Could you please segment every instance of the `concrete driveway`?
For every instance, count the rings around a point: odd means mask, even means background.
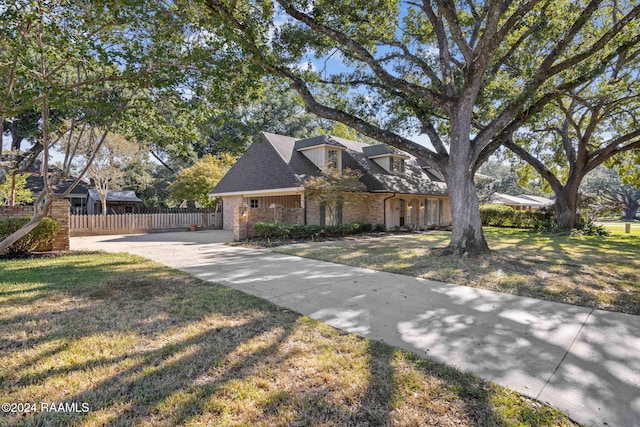
[[[640,426],[640,317],[544,301],[410,277],[277,254],[267,250],[252,250],[220,244],[233,238],[224,230],[141,235],[84,237],[72,238],[70,248],[135,253],[209,281],[223,284],[260,297],[345,330],[388,343],[460,368],[552,405],[584,425],[632,427]]]

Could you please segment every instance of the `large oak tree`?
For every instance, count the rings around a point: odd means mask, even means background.
[[[453,220],[453,230],[449,250],[456,253],[480,253],[488,250],[482,230],[473,176],[478,167],[529,116],[536,113],[551,100],[603,72],[603,68],[622,52],[638,48],[640,6],[634,2],[598,0],[442,1],[412,0],[255,0],[240,2],[233,0],[204,0],[213,16],[225,24],[230,45],[241,47],[249,57],[269,72],[287,81],[301,96],[308,110],[322,117],[344,123],[371,138],[411,153],[443,174],[449,187]],[[413,141],[417,135],[428,136],[431,148]],[[614,8],[616,21],[610,19]]]

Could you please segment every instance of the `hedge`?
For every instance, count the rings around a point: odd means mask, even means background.
[[[480,206],[481,221],[484,226],[506,227],[525,228],[531,228],[535,229],[549,226],[553,220],[553,211],[549,209],[545,208],[537,210],[516,210],[508,206],[493,205],[489,206]]]
[[[50,244],[59,230],[59,226],[57,222],[49,218],[43,218],[37,226],[26,235],[10,246],[7,251],[7,256],[15,258],[20,257],[24,257],[30,254],[42,246]],[[16,217],[0,218],[0,242],[21,228],[29,222],[31,218],[22,216]]]
[[[302,239],[316,237],[343,237],[343,236],[369,232],[373,230],[373,226],[367,223],[357,222],[346,224],[321,226],[317,225],[307,225],[287,224],[271,222],[257,222],[253,227],[254,236],[269,239]]]

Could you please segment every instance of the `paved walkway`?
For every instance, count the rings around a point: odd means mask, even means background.
[[[230,234],[221,230],[124,236],[105,236],[72,238],[71,249],[95,249],[135,253],[210,281],[223,284],[257,296],[342,329],[385,342],[460,368],[552,405],[586,426],[640,427],[640,317],[538,300],[404,276],[283,255],[267,251],[230,247],[219,243],[230,240]]]

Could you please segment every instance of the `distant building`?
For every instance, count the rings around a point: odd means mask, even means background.
[[[107,214],[114,214],[137,213],[139,212],[142,200],[137,197],[134,191],[128,190],[113,190],[108,192],[106,202]],[[98,190],[93,189],[89,189],[87,193],[87,214],[102,214],[102,206]]]
[[[494,193],[490,202],[492,204],[497,204],[509,206],[517,210],[537,210],[543,207],[548,207],[553,205],[554,201],[545,197],[529,195],[519,195],[515,196],[499,193]]]

